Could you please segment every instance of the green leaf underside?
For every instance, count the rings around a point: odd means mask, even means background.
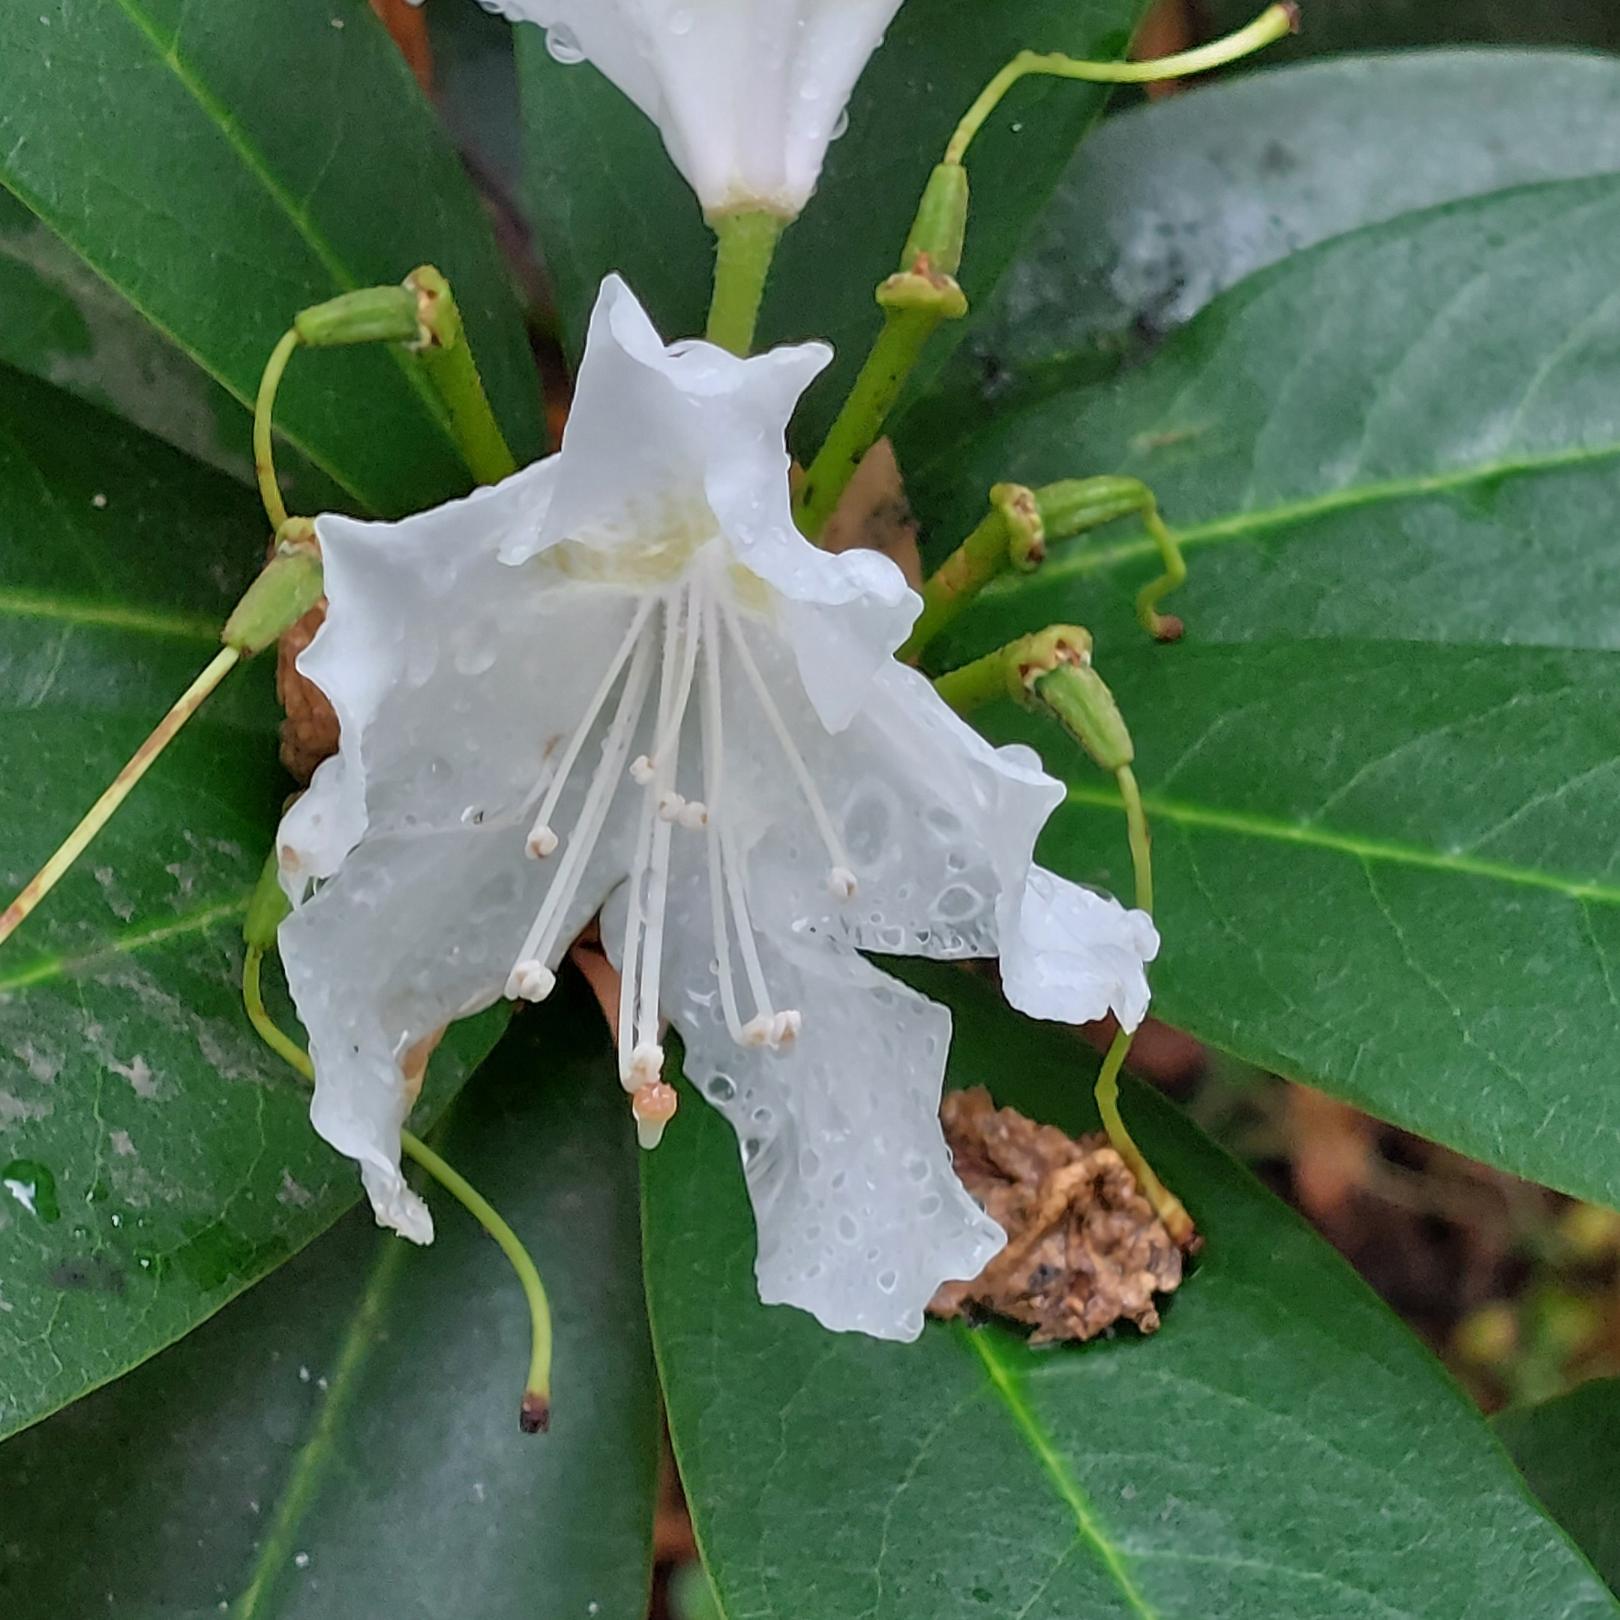
[[[0,305],[8,314],[0,330],[0,362],[18,368],[118,414],[200,459],[246,480],[252,476],[248,426],[239,404],[151,327],[14,196],[0,188]],[[305,465],[301,476],[319,477]]]
[[[1204,1039],[1500,1167],[1603,1203],[1620,1204],[1620,1099],[1613,1084],[1613,1051],[1620,1032],[1620,865],[1612,833],[1620,766],[1620,658],[1549,650],[1360,642],[1123,651],[1104,666],[1132,726],[1151,825],[1164,952],[1154,970],[1155,1010]],[[1127,894],[1130,868],[1113,788],[1040,722],[1008,711],[990,718],[992,736],[1035,740],[1070,788],[1042,843],[1043,858],[1067,873]]]
[[[249,0],[216,0],[204,8],[178,0],[47,0],[0,14],[0,179],[165,336],[238,400],[251,400],[269,350],[300,309],[349,288],[395,280],[430,258],[453,280],[497,410],[520,456],[538,446],[535,384],[517,311],[481,210],[446,140],[365,0],[283,0],[268,9]],[[372,349],[300,356],[282,394],[277,417],[288,438],[365,508],[401,512],[466,490],[468,479],[436,401],[409,355]]]
[[[1611,385],[1618,306],[1608,261],[1620,241],[1620,181],[1610,178],[1533,186],[1412,215],[1332,241],[1261,273],[1218,299],[1149,364],[1113,383],[1078,389],[992,418],[975,437],[907,468],[937,550],[970,526],[991,482],[1008,477],[1031,483],[1096,471],[1134,474],[1153,485],[1187,552],[1192,581],[1172,602],[1198,642],[1350,637],[1611,647],[1620,646],[1620,578],[1605,560],[1606,517],[1620,480],[1620,399]],[[1150,545],[1124,525],[1081,542],[1057,545],[1044,569],[989,592],[940,657],[974,651],[1053,620],[1079,620],[1095,628],[1104,659],[1139,636],[1130,607],[1134,591],[1158,570]]]
[[[231,677],[146,778],[97,843],[0,954],[0,1434],[12,1432],[132,1366],[188,1330],[331,1223],[357,1196],[353,1170],[312,1135],[304,1090],[248,1029],[240,1005],[241,916],[289,784],[276,761],[276,714],[265,660]],[[8,898],[40,864],[218,646],[217,627],[260,557],[264,527],[253,496],[240,485],[37,381],[0,369],[0,757],[0,887]],[[449,1091],[495,1038],[489,1023],[458,1031],[435,1075]]]
[[[1210,1245],[1155,1336],[1032,1352],[1011,1330],[932,1324],[910,1348],[825,1333],[797,1311],[759,1306],[752,1278],[753,1236],[728,1126],[692,1100],[643,1176],[651,1317],[678,1458],[723,1613],[758,1620],[787,1615],[1104,1617],[1311,1615],[1311,1619],[1519,1615],[1531,1590],[1540,1613],[1613,1614],[1614,1600],[1535,1505],[1476,1415],[1431,1360],[1332,1252],[1163,1102],[1133,1087],[1127,1104],[1153,1159],[1193,1207]],[[908,968],[907,977],[956,1011],[951,1082],[989,1084],[1000,1102],[1082,1129],[1093,1059],[1069,1033],[1016,1020],[981,982],[956,969]]]
[[[1620,1379],[1594,1380],[1565,1395],[1530,1407],[1508,1409],[1493,1420],[1496,1431],[1544,1504],[1580,1546],[1613,1589],[1620,1590],[1620,1502],[1614,1490],[1614,1459],[1620,1448]]]
[[[880,323],[874,290],[895,269],[926,180],[957,123],[987,81],[1022,47],[1107,57],[1122,55],[1141,7],[1136,0],[1002,0],[992,8],[973,0],[907,0],[856,89],[847,133],[832,146],[820,186],[804,214],[782,240],[762,313],[759,344],[817,338],[833,343],[836,358],[795,421],[799,448],[811,450],[846,391]],[[528,199],[555,280],[570,352],[577,355],[598,283],[610,269],[623,273],[667,337],[702,332],[714,254],[696,203],[664,154],[653,127],[590,68],[566,68],[549,59],[539,29],[525,28],[518,35],[527,131]],[[972,298],[988,295],[1082,135],[1103,109],[1106,94],[1098,87],[1039,80],[1018,87],[986,126],[969,158],[975,200],[961,281]],[[939,337],[932,361],[941,360],[958,333]]]
[[[1607,0],[1539,0],[1533,5],[1518,5],[1509,0],[1448,0],[1441,6],[1429,0],[1313,0],[1301,33],[1279,45],[1279,52],[1292,56],[1349,50],[1406,48],[1458,42],[1527,45],[1582,45],[1620,49],[1620,19]],[[1211,0],[1201,9],[1205,29],[1217,33],[1242,24],[1250,14],[1248,0]]]
[[[1102,377],[1144,356],[1222,291],[1255,270],[1332,236],[1422,208],[1521,184],[1610,173],[1620,167],[1620,63],[1587,53],[1473,50],[1332,60],[1279,71],[1265,66],[1234,81],[1133,108],[1109,120],[1084,142],[1020,254],[987,304],[974,314],[971,335],[953,359],[947,380],[900,430],[908,446],[971,430],[989,409],[1005,410],[1011,401]]]
[[[424,1251],[378,1231],[361,1211],[182,1345],[8,1446],[0,1486],[0,1603],[11,1620],[110,1612],[128,1620],[228,1612],[238,1620],[322,1620],[373,1615],[382,1596],[395,1620],[437,1620],[456,1612],[486,1620],[641,1615],[646,1604],[659,1441],[658,1403],[641,1297],[633,1136],[593,1002],[575,983],[550,1006],[523,1020],[454,1109],[440,1147],[501,1208],[542,1266],[557,1321],[554,1426],[540,1439],[519,1434],[515,1408],[528,1356],[528,1319],[507,1262],[461,1210],[430,1188],[439,1237]]]

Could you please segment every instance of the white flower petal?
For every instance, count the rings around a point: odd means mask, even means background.
[[[665,346],[628,286],[616,274],[605,278],[592,314],[544,529],[526,544],[508,546],[502,556],[514,563],[565,540],[636,563],[645,583],[676,573],[695,547],[712,538],[720,526],[706,495],[711,469],[738,466],[742,484],[787,508],[785,427],[802,392],[831,358],[823,343],[785,347],[745,360],[703,341]]]
[[[758,1232],[756,1271],[762,1301],[796,1305],[830,1328],[909,1342],[921,1332],[925,1305],[942,1281],[974,1277],[1005,1242],[1004,1235],[969,1196],[955,1175],[937,1114],[951,1023],[948,1012],[884,975],[854,953],[826,942],[760,941],[761,959],[777,1010],[796,1009],[803,1017],[793,1044],[777,1052],[737,1047],[724,1025],[717,997],[704,880],[696,871],[671,898],[681,919],[682,948],[668,961],[665,1003],[684,1041],[686,1075],[736,1128]]]
[[[1008,921],[1016,921],[1037,834],[1064,792],[1026,749],[993,749],[944,704],[925,677],[891,661],[877,672],[858,715],[841,734],[830,735],[795,680],[795,667],[782,643],[756,624],[749,634],[761,672],[836,826],[857,889],[847,902],[831,892],[817,830],[797,780],[782,768],[782,753],[757,703],[741,685],[727,706],[727,771],[746,822],[741,832],[763,915],[789,917],[801,932],[848,940],[862,949],[945,958],[995,956]]]
[[[317,1079],[310,1117],[320,1136],[359,1162],[379,1220],[419,1242],[430,1241],[432,1223],[399,1174],[399,1134],[410,1105],[401,1063],[424,1036],[497,1000],[557,865],[525,858],[526,819],[473,828],[369,835],[281,927],[279,944],[288,982],[309,1038]],[[628,822],[621,816],[599,846],[549,963],[552,967],[625,868]]]
[[[546,521],[541,529],[504,548],[504,560],[518,562],[567,541],[601,554],[600,572],[656,585],[678,571],[696,547],[720,533],[737,562],[772,588],[780,628],[795,651],[803,681],[826,727],[836,730],[849,721],[874,676],[907,636],[921,604],[893,562],[870,551],[830,555],[802,538],[791,516],[785,431],[799,397],[830,357],[824,344],[785,347],[744,360],[703,341],[665,346],[624,281],[606,278],[593,315]]]
[[[330,514],[317,519],[329,606],[326,622],[297,666],[329,697],[340,720],[342,749],[319,769],[311,787],[284,821],[278,847],[289,853],[283,878],[295,900],[311,880],[330,875],[370,825],[450,825],[474,802],[499,803],[532,781],[533,689],[557,683],[531,632],[533,605],[514,597],[510,573],[497,558],[515,534],[535,529],[543,515],[556,465],[554,460],[537,464],[494,487],[399,523],[365,523]],[[572,606],[556,620],[587,649],[614,616],[628,623],[629,608],[604,601],[586,612]],[[439,743],[454,733],[456,759],[446,758]]]
[[[1018,927],[1002,940],[1001,969],[1004,995],[1013,1006],[1033,1017],[1071,1023],[1101,1018],[1112,1010],[1127,1031],[1136,1029],[1146,1015],[1150,994],[1144,966],[1157,956],[1160,940],[1149,916],[1038,867],[1032,867],[1019,912]]]
[[[672,158],[689,181],[709,216],[738,209],[766,209],[792,218],[801,210],[815,186],[830,142],[857,79],[902,0],[495,0],[496,8],[515,18],[565,28],[588,58],[657,124]]]

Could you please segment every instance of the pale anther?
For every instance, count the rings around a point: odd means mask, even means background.
[[[680,821],[687,806],[687,801],[679,794],[670,789],[660,794],[657,807],[657,814],[661,820],[672,823]]]
[[[626,1073],[621,1080],[625,1090],[634,1094],[649,1086],[657,1084],[661,1079],[664,1062],[664,1051],[660,1045],[643,1042],[632,1051]]]
[[[506,990],[507,998],[538,1002],[545,1000],[555,987],[555,975],[535,958],[518,961],[509,975]]]
[[[802,1027],[802,1014],[796,1009],[786,1009],[777,1013],[773,1021],[771,1047],[778,1048],[789,1045],[796,1039]]]
[[[847,901],[853,898],[857,891],[858,885],[855,873],[845,866],[834,866],[828,874],[828,887],[831,894],[839,900]]]
[[[704,802],[697,800],[690,800],[683,805],[677,818],[680,825],[689,830],[698,831],[706,828],[709,821],[709,810]]]
[[[640,786],[647,786],[654,780],[655,768],[652,762],[646,754],[638,755],[631,763],[628,773],[632,781]]]
[[[558,835],[548,826],[539,826],[532,831],[525,845],[525,851],[531,858],[542,859],[551,855],[559,846]]]

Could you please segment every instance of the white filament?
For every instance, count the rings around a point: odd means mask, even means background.
[[[728,632],[755,694],[805,798],[830,859],[829,886],[838,899],[853,898],[856,882],[849,859],[808,768],[767,688],[730,603],[722,603]]]
[[[661,1052],[657,1044],[658,1006],[673,824],[685,804],[674,791],[680,733],[690,695],[700,630],[692,587],[687,587],[666,597],[659,698],[652,757],[641,756],[632,764],[630,775],[643,789],[643,802],[634,857],[628,880],[626,926],[622,953],[619,1007],[619,1069],[621,1082],[631,1091],[660,1077],[657,1069],[647,1074],[648,1054]]]
[[[632,651],[639,646],[642,633],[656,600],[650,598],[639,606],[603,678],[588,704],[549,783],[527,842],[529,853],[543,859],[558,847],[558,839],[550,824],[568,780],[586,739]]]
[[[518,955],[518,962],[545,961],[556,947],[570,907],[578,891],[589,858],[601,833],[646,700],[650,677],[650,641],[644,639],[637,642],[616,710],[603,743],[601,756],[567,850],[538,915]]]

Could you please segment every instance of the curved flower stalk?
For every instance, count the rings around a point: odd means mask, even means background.
[[[573,44],[657,125],[671,157],[696,192],[707,217],[762,210],[788,220],[797,217],[812,192],[856,81],[902,0],[488,0],[493,10],[555,30],[552,38]]]
[[[800,537],[790,518],[785,422],[829,352],[815,344],[741,360],[701,341],[665,348],[624,283],[610,278],[597,304],[561,454],[462,500],[394,525],[320,518],[330,617],[299,663],[337,708],[343,744],[284,820],[278,844],[283,883],[295,904],[279,942],[316,1065],[315,1127],[359,1163],[379,1219],[419,1242],[431,1238],[429,1215],[399,1175],[399,1133],[410,1101],[402,1064],[427,1033],[502,996],[544,999],[566,946],[594,913],[622,976],[617,1062],[646,1146],[655,1145],[675,1102],[663,1079],[663,1019],[681,1032],[688,1076],[735,1126],[758,1224],[761,1297],[804,1307],[830,1327],[909,1339],[939,1282],[974,1276],[1004,1240],[955,1179],[937,1118],[949,1016],[864,959],[862,950],[956,958],[999,955],[1008,999],[1042,1018],[1141,1020],[1157,938],[1148,918],[1032,865],[1035,837],[1063,793],[1026,748],[991,749],[914,671],[893,660],[920,607],[895,565],[874,553],[825,554]]]

